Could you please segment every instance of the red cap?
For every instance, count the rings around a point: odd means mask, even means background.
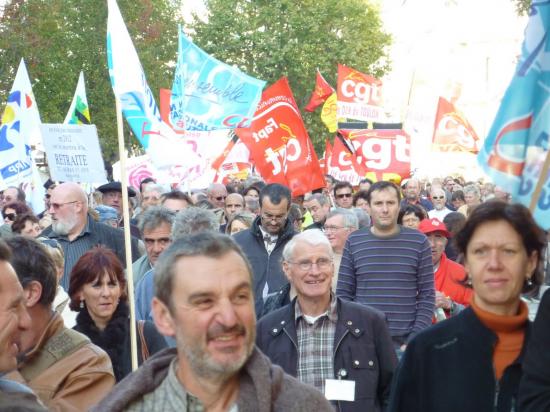
[[[441,232],[445,237],[450,238],[451,234],[447,229],[444,223],[439,220],[440,219],[434,218],[429,219],[425,219],[421,221],[418,230],[426,235],[435,232]]]

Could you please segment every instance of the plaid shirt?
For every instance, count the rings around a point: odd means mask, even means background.
[[[325,385],[325,380],[334,378],[333,363],[333,354],[334,338],[337,320],[337,301],[334,295],[332,295],[329,309],[324,314],[317,318],[312,325],[308,322],[301,311],[298,301],[296,301],[295,308],[295,315],[298,349],[298,354],[297,377],[300,381],[315,387],[324,393]]]

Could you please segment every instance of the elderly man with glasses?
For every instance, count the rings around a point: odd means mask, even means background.
[[[64,289],[68,290],[70,273],[77,260],[87,251],[97,245],[101,244],[113,250],[120,260],[124,268],[126,264],[124,238],[124,233],[120,230],[97,222],[88,215],[88,200],[85,192],[78,184],[71,182],[59,184],[51,193],[49,212],[52,218],[52,225],[44,231],[41,235],[58,240],[62,247],[65,257],[64,273],[60,283]],[[132,237],[131,250],[133,262],[140,257],[136,239]]]
[[[286,245],[283,252],[283,269],[297,297],[289,304],[267,315],[260,320],[257,327],[257,346],[276,364],[282,367],[285,372],[296,377],[301,381],[315,387],[327,396],[337,411],[382,411],[388,402],[392,377],[397,361],[389,331],[383,313],[373,308],[339,299],[330,291],[334,269],[332,248],[328,240],[320,230],[312,229],[296,235]]]
[[[446,206],[446,198],[445,191],[440,187],[434,187],[431,191],[431,198],[434,208],[434,209],[428,211],[428,215],[429,219],[436,218],[441,221],[450,213],[453,212]]]

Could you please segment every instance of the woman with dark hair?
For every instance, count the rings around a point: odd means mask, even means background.
[[[233,235],[243,230],[249,229],[252,225],[255,218],[254,214],[247,212],[239,212],[232,216],[228,221],[226,228],[225,233],[229,235]]]
[[[244,189],[243,194],[245,201],[252,200],[257,200],[259,201],[260,188],[254,184],[253,184]]]
[[[69,291],[71,309],[79,312],[74,329],[86,335],[95,344],[105,350],[111,359],[116,380],[118,382],[131,372],[131,353],[130,346],[129,313],[126,290],[126,283],[122,266],[117,257],[111,250],[101,246],[97,246],[85,253],[77,262],[71,271]],[[138,334],[137,345],[138,361],[139,365],[151,355],[167,346],[165,339],[158,332],[151,322],[138,321],[136,327]]]
[[[27,237],[35,238],[39,236],[42,230],[39,224],[39,219],[32,213],[23,213],[18,215],[12,225],[12,232],[16,234],[20,234]]]
[[[414,229],[418,229],[420,222],[426,218],[427,214],[424,209],[420,206],[409,204],[405,204],[407,205],[402,206],[399,212],[398,217],[397,223],[403,226],[408,227]]]
[[[19,214],[20,215],[26,213],[32,213],[31,209],[24,203],[20,202],[12,202],[5,205],[2,209],[2,216],[4,220],[4,224],[11,226]]]
[[[409,344],[394,379],[389,411],[517,411],[517,398],[519,382],[522,376],[522,363],[529,336],[528,306],[520,299],[521,294],[538,287],[542,281],[540,266],[545,239],[543,231],[536,224],[527,208],[518,204],[509,204],[498,201],[488,201],[476,207],[455,239],[458,249],[464,256],[464,262],[469,284],[473,289],[472,304],[457,315],[435,325],[417,335]]]

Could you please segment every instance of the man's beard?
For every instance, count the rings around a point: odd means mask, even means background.
[[[206,349],[202,347],[200,342],[196,340],[191,341],[190,339],[184,336],[180,336],[176,335],[178,350],[183,352],[182,355],[186,357],[194,373],[199,376],[209,380],[223,381],[228,379],[237,373],[244,365],[250,356],[254,348],[255,336],[255,329],[249,330],[247,335],[243,325],[238,325],[231,329],[235,329],[244,331],[246,339],[245,345],[245,350],[240,358],[230,363],[220,363],[213,359]],[[225,332],[229,332],[231,330],[220,328]]]
[[[53,230],[56,234],[65,236],[68,235],[71,230],[76,226],[77,222],[77,217],[75,216],[71,216],[73,217],[67,217],[65,221],[57,220],[53,220],[52,223],[52,228]]]

